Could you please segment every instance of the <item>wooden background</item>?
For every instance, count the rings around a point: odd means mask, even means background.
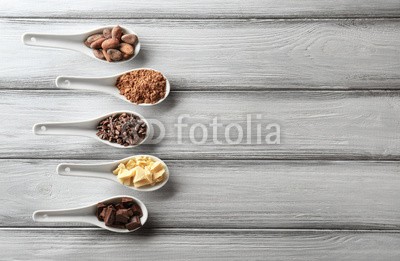
[[[4,260],[24,260],[131,259],[136,257],[145,260],[163,259],[296,260],[400,260],[400,0],[314,0],[182,1],[174,0],[126,1],[52,1],[4,1],[0,10],[1,57],[0,68],[0,163],[2,167],[0,178],[0,249]],[[33,136],[31,129],[36,122],[82,120],[120,109],[136,110],[147,118],[161,121],[166,127],[166,137],[159,145],[146,145],[130,151],[116,149],[86,138],[68,137]],[[101,63],[76,52],[23,46],[20,37],[24,32],[75,33],[105,25],[125,25],[140,34],[142,51],[132,63],[120,65]],[[150,108],[133,107],[105,94],[56,89],[54,79],[60,75],[105,76],[140,67],[151,67],[162,71],[172,83],[172,94],[163,104]],[[128,235],[113,234],[84,224],[52,224],[34,223],[31,218],[33,210],[73,207],[91,203],[118,194],[130,194],[143,200],[150,212],[150,218],[144,229]],[[55,167],[62,162],[96,162],[120,159],[138,153],[149,153],[166,160],[171,172],[170,182],[160,191],[149,193],[133,192],[108,181],[56,176]],[[278,123],[281,127],[281,145],[258,144],[215,145],[210,136],[205,145],[192,145],[186,132],[182,144],[178,144],[175,125],[178,114],[191,114],[186,123],[210,123],[215,116],[225,123],[245,123],[247,114],[263,114],[260,123]],[[217,137],[224,137],[222,129]]]

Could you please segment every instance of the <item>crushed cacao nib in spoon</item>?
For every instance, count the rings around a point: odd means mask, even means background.
[[[144,140],[146,136],[147,128],[146,123],[139,117],[133,114],[125,113],[112,115],[101,121],[97,127],[98,132],[96,134],[100,139],[107,140],[110,142],[119,144],[123,146],[129,146],[136,145],[140,143]]]

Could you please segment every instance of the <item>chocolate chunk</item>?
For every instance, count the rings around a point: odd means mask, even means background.
[[[116,221],[124,224],[128,223],[131,216],[129,215],[129,211],[126,209],[119,209],[118,211],[117,209],[116,216]]]
[[[126,228],[130,230],[133,230],[141,226],[140,218],[143,214],[141,209],[137,203],[131,198],[121,198],[113,203],[98,203],[96,210],[96,215],[100,221],[104,221],[106,226],[123,229]]]
[[[134,203],[134,200],[132,198],[124,197],[121,199],[122,204],[127,208],[131,207]]]
[[[130,220],[130,221],[127,225],[126,223],[126,228],[131,231],[132,230],[136,229],[137,228],[141,227],[141,225],[140,218],[137,216],[133,216]]]
[[[113,224],[109,226],[112,227],[121,229],[125,229],[125,224]]]
[[[99,203],[97,204],[96,215],[100,221],[100,215],[103,210],[106,206],[104,203]]]
[[[98,215],[98,219],[101,221],[105,221],[104,220],[106,214],[106,210],[108,209],[104,208],[103,209],[99,216]]]
[[[119,203],[115,205],[115,209],[117,210],[121,209],[124,209],[126,207],[121,203]]]
[[[104,221],[106,226],[110,226],[114,224],[115,220],[115,216],[116,212],[114,208],[112,206],[108,206],[106,209],[105,218],[104,216]]]
[[[138,216],[142,217],[143,215],[141,208],[136,204],[135,204],[130,208],[134,216]]]

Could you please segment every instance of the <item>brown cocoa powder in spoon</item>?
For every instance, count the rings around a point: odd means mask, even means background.
[[[166,80],[164,76],[159,72],[153,70],[145,69],[138,70],[129,72],[122,75],[117,79],[116,86],[119,90],[121,95],[124,95],[127,99],[133,103],[138,104],[146,103],[149,104],[153,104],[164,98],[166,94]]]

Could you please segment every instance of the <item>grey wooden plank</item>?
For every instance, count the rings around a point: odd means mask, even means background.
[[[150,108],[133,106],[118,99],[104,94],[89,93],[74,91],[50,91],[2,90],[0,94],[0,117],[1,127],[0,158],[63,158],[116,159],[125,157],[131,153],[146,153],[155,154],[166,159],[216,159],[227,158],[310,159],[399,159],[400,135],[399,107],[400,92],[310,92],[306,91],[296,92],[174,92],[161,104]],[[90,138],[67,136],[33,136],[31,129],[34,124],[40,122],[53,122],[91,119],[118,110],[134,110],[150,120],[161,122],[165,128],[165,136],[159,144],[143,145],[133,150],[124,150],[111,147]],[[276,132],[276,128],[267,129],[268,124],[277,124],[280,128],[280,144],[268,144],[265,140],[268,135]],[[242,141],[238,144],[229,144],[228,137],[234,141],[240,136],[235,127],[226,135],[227,124],[237,123],[243,131]],[[204,135],[198,127],[192,136],[189,131],[197,123],[205,125],[206,131]],[[179,117],[185,114],[189,115],[181,121],[188,125],[182,128],[182,136],[178,131]],[[215,117],[222,126],[215,131],[210,125]],[[247,124],[247,116],[252,117],[251,124]],[[201,141],[205,136],[204,145],[194,143]],[[261,135],[256,134],[259,125]],[[214,135],[217,139],[220,144],[214,142]],[[247,126],[251,126],[251,130],[247,132]],[[272,142],[277,137],[271,137]]]
[[[349,16],[358,17],[398,17],[400,12],[400,3],[395,0],[365,0],[361,1],[343,0],[339,1],[319,0],[299,0],[295,1],[287,0],[276,1],[270,0],[258,0],[236,1],[221,0],[217,1],[207,0],[200,1],[190,0],[182,1],[176,0],[166,1],[160,0],[138,1],[121,0],[112,5],[109,1],[87,1],[83,2],[78,0],[68,1],[68,5],[55,5],[51,0],[40,0],[33,3],[27,0],[15,2],[13,1],[4,2],[0,12],[0,16],[13,17],[57,17],[80,18],[111,18],[115,19],[130,18],[235,18],[263,18],[267,17],[280,18],[319,17],[345,17]]]
[[[400,19],[384,20],[369,19],[363,20],[180,20],[126,20],[122,21],[94,20],[1,19],[0,24],[0,32],[2,36],[3,61],[1,65],[0,89],[50,89],[54,87],[54,79],[60,75],[106,76],[141,67],[150,67],[160,70],[167,75],[175,90],[232,90],[309,89],[315,90],[328,89],[400,89]],[[132,63],[117,65],[104,64],[82,54],[66,50],[34,48],[19,44],[21,35],[25,32],[68,33],[86,31],[98,26],[120,22],[136,31],[142,40],[142,51]]]
[[[400,256],[400,239],[399,232],[384,233],[374,232],[327,231],[291,230],[287,231],[277,230],[257,231],[247,230],[242,231],[208,230],[167,230],[163,229],[147,230],[140,230],[132,234],[116,234],[95,230],[55,230],[51,229],[41,230],[9,229],[1,230],[0,245],[3,260],[80,260],[85,259],[96,260],[108,257],[114,260],[154,260],[158,259],[171,260],[244,260],[316,260],[398,260]]]
[[[135,196],[142,200],[148,208],[150,217],[146,227],[151,228],[267,228],[366,229],[400,229],[400,190],[400,162],[336,161],[270,161],[216,160],[194,161],[170,160],[166,161],[171,173],[170,181],[162,190],[150,193],[135,192],[110,181],[85,178],[58,176],[55,172],[56,165],[64,161],[50,160],[0,160],[2,168],[0,178],[2,207],[0,211],[0,227],[19,226],[25,227],[38,226],[89,226],[84,224],[64,224],[36,223],[31,220],[32,212],[39,209],[52,209],[82,206],[113,196],[126,194]],[[98,161],[84,161],[91,163]]]

